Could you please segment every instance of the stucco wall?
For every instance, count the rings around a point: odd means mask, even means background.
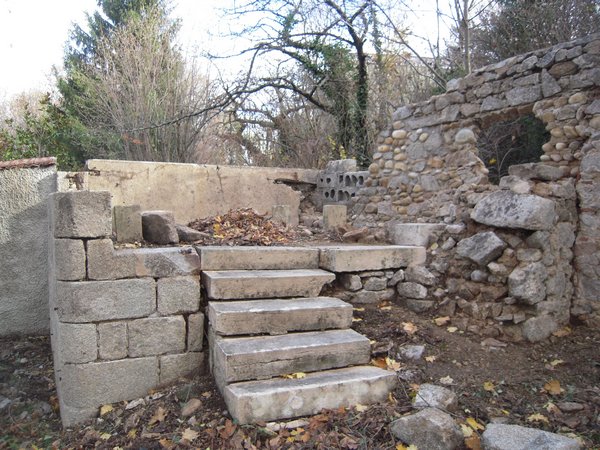
[[[0,169],[0,335],[23,334],[40,334],[47,333],[49,329],[48,302],[48,219],[46,203],[49,195],[56,191],[56,170],[54,166],[47,167]]]
[[[316,185],[318,171],[314,170],[226,166],[103,160],[90,160],[87,164],[88,171],[78,174],[67,174],[60,188],[61,191],[69,188],[76,189],[99,191],[109,191],[112,195],[113,205],[126,205],[139,204],[142,210],[168,210],[173,212],[176,220],[181,223],[188,222],[194,219],[224,213],[233,208],[251,207],[262,213],[271,213],[273,205],[290,205],[293,212],[298,209],[301,199],[301,193],[278,181],[307,183]]]

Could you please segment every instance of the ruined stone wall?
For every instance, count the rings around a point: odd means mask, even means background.
[[[204,316],[200,311],[200,263],[196,252],[190,247],[114,249],[112,239],[111,197],[109,192],[77,191],[52,194],[49,204],[51,225],[50,246],[50,315],[52,344],[57,387],[63,425],[68,426],[96,416],[101,405],[147,396],[150,390],[175,381],[200,369],[203,363],[203,340]]]
[[[394,243],[407,243],[405,230],[413,223],[442,224],[424,234],[429,244],[429,269],[442,283],[417,300],[432,302],[420,305],[455,311],[480,320],[482,328],[506,331],[535,340],[545,337],[568,321],[570,311],[585,320],[600,319],[600,288],[598,192],[598,157],[600,126],[600,33],[581,39],[521,55],[477,70],[465,78],[449,81],[446,93],[423,102],[401,107],[394,113],[391,127],[381,132],[365,186],[359,190],[353,203],[351,217],[355,226],[386,229]],[[488,182],[488,170],[478,155],[478,137],[490,124],[523,116],[531,113],[543,122],[551,137],[543,146],[540,162],[512,167],[497,187]],[[499,249],[482,259],[460,250],[462,241],[487,232],[493,233],[502,243]],[[485,217],[494,215],[497,220],[486,222]],[[521,216],[518,221],[510,210]]]
[[[18,166],[0,168],[0,336],[15,334],[46,334],[49,329],[48,304],[48,270],[46,265],[48,250],[47,236],[48,222],[46,203],[48,196],[56,190],[56,169],[53,161],[44,166],[26,167],[26,162]]]

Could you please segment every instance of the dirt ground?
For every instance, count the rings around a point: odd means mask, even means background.
[[[435,316],[416,315],[396,304],[356,307],[353,328],[372,339],[373,364],[386,365],[397,371],[401,383],[384,404],[329,411],[279,427],[273,423],[239,427],[231,421],[221,397],[207,374],[163,391],[155,392],[143,400],[104,406],[100,418],[78,427],[62,430],[60,426],[49,339],[45,337],[0,339],[0,449],[35,448],[165,449],[178,448],[223,449],[391,449],[402,448],[389,432],[391,420],[411,411],[411,399],[418,384],[429,382],[447,386],[458,394],[460,406],[455,418],[462,423],[474,419],[475,427],[496,421],[535,427],[576,437],[588,448],[600,448],[600,331],[573,325],[542,344],[504,343],[461,330],[450,321],[439,320],[440,326],[434,322]],[[416,346],[424,345],[424,353],[416,359],[409,359],[402,355]],[[477,437],[481,430],[474,431],[464,448],[477,448]]]

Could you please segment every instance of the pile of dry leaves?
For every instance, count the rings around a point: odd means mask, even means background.
[[[258,245],[262,246],[283,245],[292,241],[296,236],[295,232],[283,225],[273,221],[266,214],[262,215],[250,208],[231,210],[225,214],[195,220],[189,223],[189,227],[206,234],[208,236],[197,243],[204,245]]]

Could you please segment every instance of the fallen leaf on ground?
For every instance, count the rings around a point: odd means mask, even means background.
[[[467,424],[461,423],[460,425],[462,433],[465,438],[467,438],[473,435],[474,434],[474,430],[469,426]]]
[[[414,324],[411,322],[403,322],[402,325],[405,332],[410,335],[415,334],[418,329],[418,327]]]
[[[359,322],[363,320],[362,318],[352,318],[352,322]]]
[[[481,450],[481,441],[479,435],[474,435],[469,437],[463,442],[465,442],[465,446],[470,450]]]
[[[430,356],[425,357],[425,360],[428,362],[434,362],[436,360],[436,356],[432,355]]]
[[[484,426],[478,422],[472,417],[468,417],[466,420],[466,422],[472,429],[476,431],[481,430],[485,430],[485,426]]]
[[[570,334],[571,334],[572,330],[569,326],[566,326],[552,333],[554,337],[564,337]]]
[[[186,417],[191,415],[199,409],[202,405],[202,403],[200,399],[196,398],[192,398],[182,407],[181,416]]]
[[[159,406],[153,415],[150,419],[148,423],[150,425],[164,421],[168,412],[165,409],[160,406]]]
[[[163,438],[159,440],[160,445],[164,448],[169,450],[174,448],[175,446],[175,444],[170,440],[166,438]]]
[[[562,412],[554,403],[550,402],[548,402],[545,406],[545,408],[549,413],[557,415],[561,414]]]
[[[434,319],[434,323],[438,326],[442,326],[447,324],[450,320],[450,317],[448,316],[444,316],[442,317],[438,317]]]
[[[306,377],[306,373],[300,372],[296,372],[298,373],[286,374],[288,375],[283,375],[283,378],[292,379],[301,379]]]
[[[487,381],[483,383],[483,387],[485,391],[492,392],[495,390],[495,386],[493,382],[489,381]]]
[[[553,367],[555,367],[561,364],[564,364],[564,360],[559,359],[555,359],[549,363]]]
[[[193,441],[199,436],[199,433],[189,428],[186,428],[182,434],[182,440],[185,440],[191,443]]]
[[[458,328],[454,326],[449,326],[451,327],[447,327],[447,331],[450,333],[454,333],[454,332],[458,331]]]
[[[367,410],[368,408],[369,407],[361,404],[357,404],[356,406],[355,404],[355,410],[358,412],[363,412]]]
[[[549,422],[548,418],[545,416],[539,413],[536,413],[529,416],[528,416],[526,420],[529,422],[543,422],[548,424]]]
[[[393,359],[386,357],[385,359],[386,367],[391,370],[397,371],[400,370],[401,366],[400,363],[399,363]]]
[[[454,381],[450,376],[448,376],[440,378],[439,382],[442,384],[447,385],[451,385],[455,382]]]
[[[104,433],[100,434],[100,439],[105,440],[105,441],[110,439],[113,436],[109,433]]]
[[[104,416],[104,415],[109,413],[109,412],[113,411],[113,406],[109,404],[107,405],[103,405],[100,409],[100,416]]]
[[[387,364],[385,358],[381,357],[377,358],[372,358],[370,364],[380,368],[385,369],[387,368]]]
[[[354,307],[353,310],[358,312],[362,312],[366,310],[365,309],[364,307]]]
[[[544,384],[543,389],[546,392],[551,395],[559,395],[565,391],[561,388],[559,380],[553,379]]]

